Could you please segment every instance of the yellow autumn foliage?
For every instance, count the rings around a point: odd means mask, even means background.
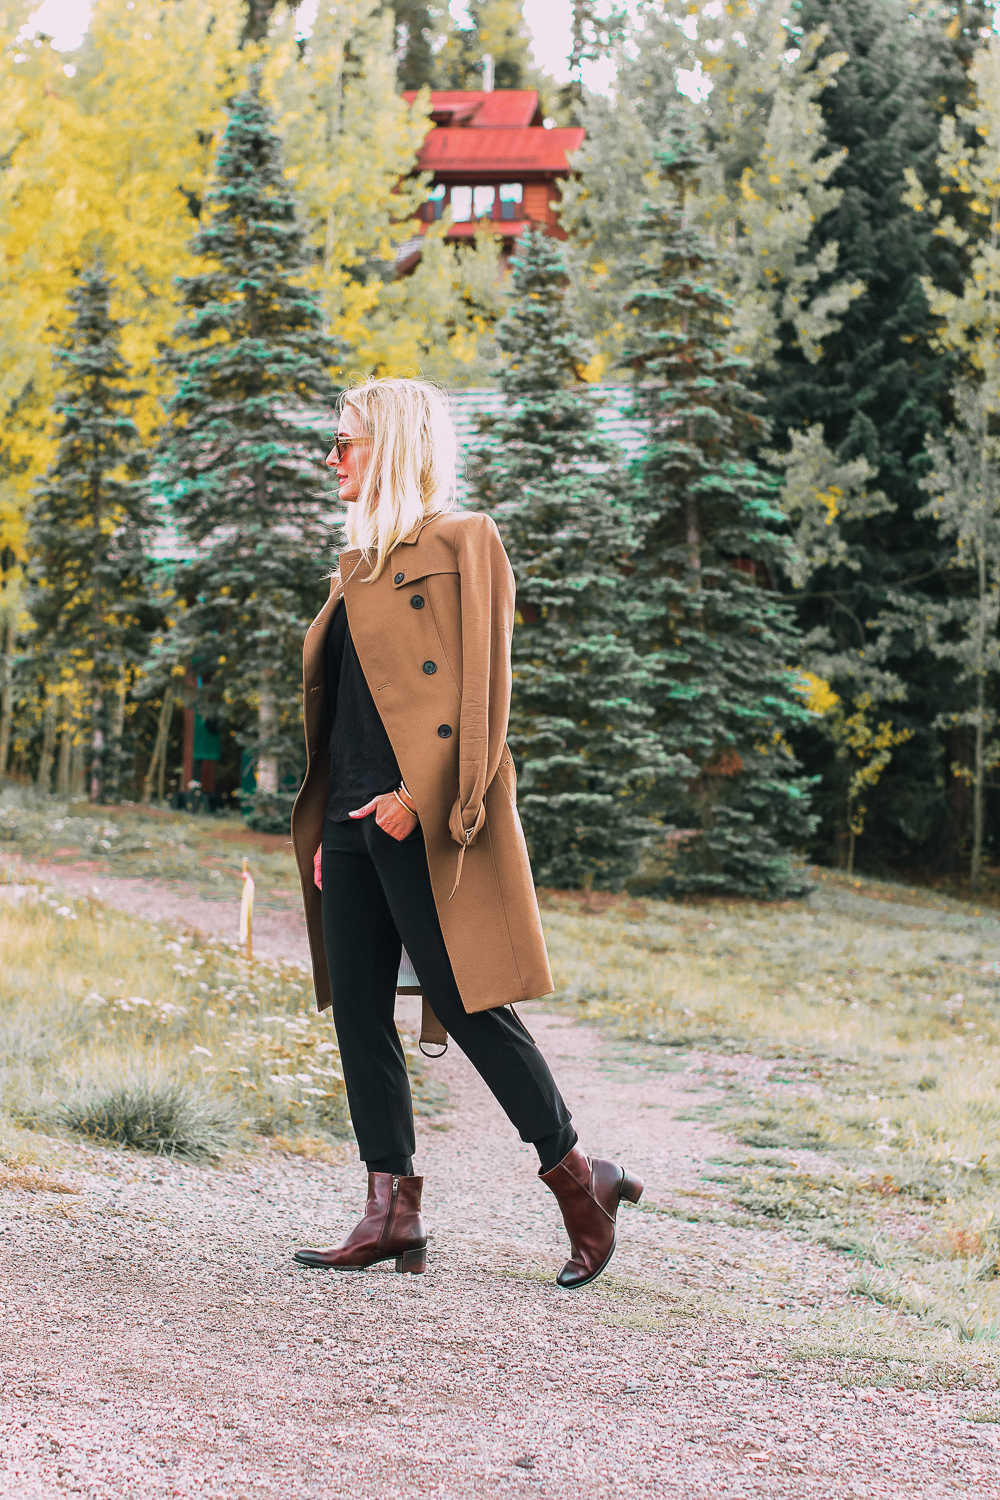
[[[263,44],[239,47],[245,9],[242,0],[96,0],[83,46],[72,54],[56,53],[45,38],[27,36],[32,8],[26,0],[0,0],[0,42],[5,78],[0,104],[0,355],[0,544],[23,556],[26,502],[53,454],[53,405],[59,382],[51,357],[67,326],[68,293],[80,268],[99,263],[113,286],[112,314],[123,322],[122,350],[145,394],[135,418],[148,438],[160,423],[167,386],[156,359],[179,321],[176,280],[200,269],[190,250],[230,102],[259,61],[314,260],[305,278],[320,299],[328,329],[344,349],[344,373],[420,369],[441,379],[477,373],[482,341],[497,313],[497,249],[485,242],[461,258],[439,245],[415,277],[395,279],[396,248],[412,234],[424,183],[410,175],[429,124],[426,95],[411,107],[397,95],[392,17],[377,0],[323,0],[309,38],[299,37],[294,13],[279,7]]]
[[[195,267],[187,246],[196,226],[195,213],[206,188],[216,139],[225,122],[224,101],[240,84],[251,57],[236,50],[242,12],[235,0],[129,0],[124,7],[109,0],[96,0],[89,31],[70,78],[61,57],[47,45],[17,44],[28,6],[12,6],[2,14],[2,45],[9,82],[0,104],[0,141],[10,166],[0,179],[0,403],[4,424],[0,493],[0,540],[18,550],[24,542],[21,516],[32,485],[52,454],[52,405],[58,382],[50,357],[66,326],[68,293],[80,268],[99,260],[114,286],[113,314],[124,321],[122,350],[149,394],[135,416],[146,433],[155,428],[162,385],[155,369],[156,352],[177,321],[172,281]]]
[[[806,706],[810,712],[826,716],[842,701],[826,681],[810,671],[801,670],[798,674],[801,684],[797,689],[805,699]]]

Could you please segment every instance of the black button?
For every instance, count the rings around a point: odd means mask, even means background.
[[[446,724],[442,724],[438,728],[437,732],[440,738],[446,739],[450,737],[452,733],[452,727]]]
[[[395,585],[401,584],[404,580],[404,576],[405,576],[403,572],[400,572],[395,575],[393,580]]]
[[[418,595],[413,595],[410,600],[411,607],[415,609],[420,609],[424,607],[424,600],[422,596]]]
[[[430,675],[436,674],[437,667],[435,662],[428,660],[423,663],[422,669],[425,674]]]

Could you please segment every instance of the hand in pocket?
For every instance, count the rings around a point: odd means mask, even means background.
[[[361,819],[374,812],[377,826],[394,839],[401,842],[414,832],[419,820],[415,814],[408,811],[391,792],[374,798],[362,808],[353,811],[348,815],[353,819]]]

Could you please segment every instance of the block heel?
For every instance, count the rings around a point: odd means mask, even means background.
[[[400,1273],[406,1273],[417,1274],[424,1273],[426,1269],[426,1247],[406,1251],[395,1259],[395,1272]]]
[[[620,1199],[635,1204],[640,1201],[644,1188],[643,1181],[623,1170],[623,1178],[619,1193]]]

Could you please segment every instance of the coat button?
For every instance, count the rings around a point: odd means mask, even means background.
[[[424,607],[424,600],[422,596],[418,595],[413,595],[410,600],[411,607],[415,609],[420,609]]]
[[[403,572],[398,572],[394,577],[393,581],[395,585],[401,584],[404,580],[405,576]]]
[[[438,727],[437,733],[441,738],[446,739],[450,737],[452,733],[451,725],[443,724]]]
[[[422,670],[425,674],[432,675],[436,673],[437,669],[436,663],[430,660],[423,662]]]

